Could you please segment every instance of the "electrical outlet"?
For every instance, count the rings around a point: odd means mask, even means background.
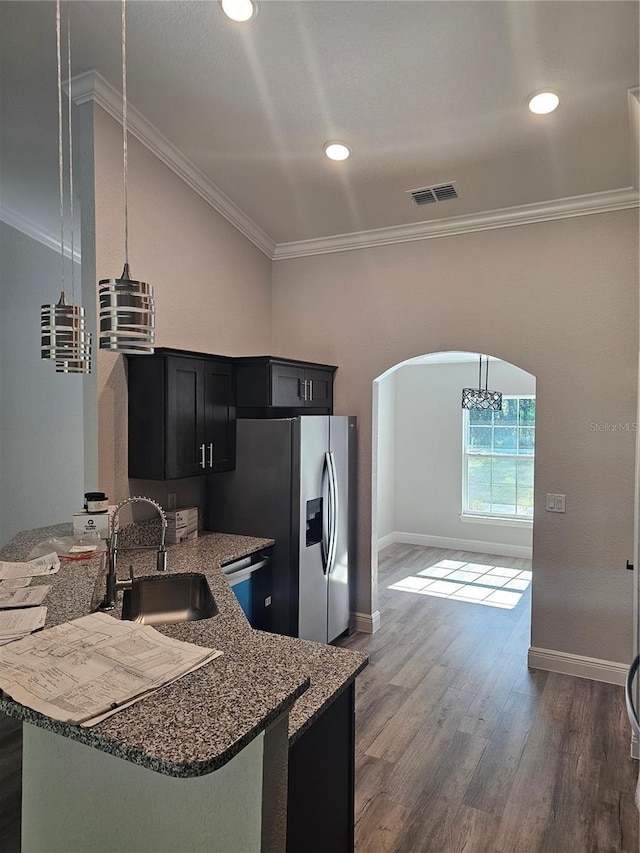
[[[167,509],[170,511],[176,509],[177,501],[177,493],[168,493],[167,500]]]
[[[265,606],[270,606],[272,601],[272,600],[271,596],[269,596],[265,598]]]
[[[565,513],[566,495],[558,494],[554,494],[546,493],[546,511],[552,512]]]

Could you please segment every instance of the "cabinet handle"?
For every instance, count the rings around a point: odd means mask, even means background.
[[[313,382],[312,380],[308,380],[309,392],[308,400],[311,402],[313,401]]]
[[[210,442],[209,447],[209,467],[213,467],[213,450],[214,444]]]
[[[307,380],[303,380],[299,379],[298,381],[299,385],[298,397],[304,401],[308,401],[307,392]]]
[[[206,467],[205,458],[205,444],[203,443],[200,447],[200,465],[203,469],[204,468]]]

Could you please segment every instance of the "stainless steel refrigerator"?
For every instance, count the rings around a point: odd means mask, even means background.
[[[216,531],[274,538],[275,544],[271,572],[271,628],[274,632],[329,643],[350,628],[350,568],[354,563],[355,539],[355,478],[357,426],[355,416],[302,416],[288,419],[238,419],[237,425],[236,469],[209,477],[208,528]]]

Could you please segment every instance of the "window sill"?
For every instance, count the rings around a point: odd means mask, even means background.
[[[530,529],[533,524],[533,519],[529,520],[527,519],[515,518],[511,519],[502,517],[496,517],[468,514],[462,513],[459,517],[462,522],[469,523],[487,524],[499,526],[505,526],[526,529]]]

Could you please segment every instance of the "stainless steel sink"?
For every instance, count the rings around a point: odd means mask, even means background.
[[[122,619],[150,625],[168,624],[205,619],[216,615],[218,610],[204,575],[197,573],[162,575],[134,579],[132,588],[124,591],[123,596]]]

